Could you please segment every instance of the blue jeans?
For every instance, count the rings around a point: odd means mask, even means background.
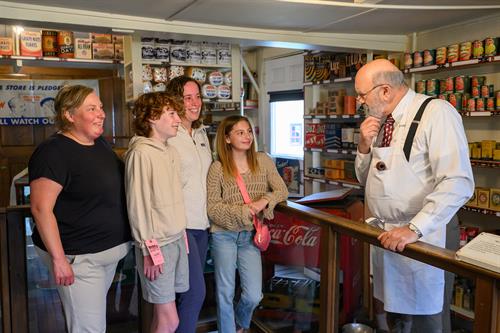
[[[253,232],[249,231],[234,232],[228,231],[211,233],[211,251],[214,262],[216,287],[217,312],[218,328],[219,333],[235,333],[236,327],[249,328],[254,309],[256,308],[262,298],[262,275],[261,256],[260,252],[253,244]],[[235,290],[235,277],[236,269],[238,269],[241,287],[242,292],[238,303],[234,309],[233,305]]]
[[[186,229],[189,247],[188,261],[189,263],[189,290],[183,293],[177,295],[177,308],[179,319],[179,325],[176,332],[181,333],[195,333],[200,311],[204,302],[206,291],[204,275],[204,269],[206,260],[208,245],[208,231],[204,230]]]

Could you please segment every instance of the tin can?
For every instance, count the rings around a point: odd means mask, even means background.
[[[59,31],[58,34],[57,38],[58,44],[58,56],[61,58],[73,58],[74,56],[74,43],[73,32],[71,31]]]
[[[434,65],[435,63],[436,50],[434,49],[427,49],[423,51],[423,65],[426,66]]]
[[[439,82],[439,94],[443,94],[447,93],[446,88],[446,80],[444,79],[440,79]]]
[[[496,111],[500,111],[500,91],[498,91],[495,93],[496,99]]]
[[[466,61],[471,59],[472,53],[472,42],[468,41],[460,43],[459,52],[459,60],[462,61]]]
[[[458,61],[459,59],[459,45],[457,44],[452,44],[448,46],[447,51],[447,61],[448,63],[452,63]]]
[[[475,86],[471,87],[471,96],[474,98],[476,98],[480,96],[480,91],[479,87],[473,87]]]
[[[413,54],[413,68],[422,67],[423,63],[423,56],[421,51],[415,51]]]
[[[438,99],[445,100],[446,102],[447,98],[447,94],[439,94],[438,97]]]
[[[454,86],[455,88],[455,92],[458,92],[463,93],[465,90],[465,76],[461,75],[456,77],[455,78]]]
[[[452,106],[454,106],[457,111],[461,111],[462,109],[462,94],[458,93],[453,93],[448,95],[448,100]]]
[[[476,100],[473,98],[468,98],[467,101],[467,107],[466,111],[472,112],[476,111]]]
[[[485,107],[487,111],[494,111],[495,109],[495,98],[493,97],[488,97],[486,100],[486,105]]]
[[[411,53],[407,52],[406,52],[404,56],[404,67],[405,69],[409,69],[413,67],[413,57]]]
[[[448,47],[444,46],[436,49],[436,64],[439,65],[443,65],[446,63],[447,59],[447,48]]]
[[[452,77],[447,77],[445,81],[445,90],[447,93],[451,93],[454,92],[454,78]]]
[[[430,96],[435,96],[438,94],[437,79],[430,79],[426,81],[426,94]]]
[[[484,111],[485,109],[485,102],[484,98],[478,97],[480,98],[475,98],[476,102],[476,111]]]
[[[494,85],[492,84],[488,85],[489,89],[488,87],[489,94],[488,92],[488,96],[492,96],[491,97],[495,95],[494,89]]]
[[[480,97],[486,98],[490,96],[489,91],[489,86],[487,85],[483,85],[482,84],[481,89]]]
[[[467,243],[467,235],[466,228],[464,227],[460,227],[460,237],[459,246],[462,247],[466,245]]]
[[[56,31],[46,30],[42,30],[42,46],[43,56],[53,57],[57,56],[58,50],[57,38],[58,32]]]
[[[498,49],[498,38],[488,37],[484,40],[484,55],[488,57],[497,55]]]
[[[470,80],[471,87],[479,87],[484,84],[486,78],[483,76],[472,76],[471,75]]]
[[[426,92],[426,80],[420,80],[416,82],[416,92],[421,94],[425,94]]]
[[[475,59],[479,59],[483,57],[484,56],[484,52],[483,41],[481,40],[476,40],[473,42],[472,51],[472,57]]]

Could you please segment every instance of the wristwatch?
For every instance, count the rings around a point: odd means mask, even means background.
[[[419,229],[412,223],[409,223],[408,226],[408,228],[412,231],[417,234],[418,239],[420,239],[423,235]]]

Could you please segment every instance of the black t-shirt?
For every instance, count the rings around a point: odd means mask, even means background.
[[[57,220],[60,236],[65,253],[74,255],[100,252],[121,244],[131,239],[126,207],[124,184],[124,164],[112,150],[108,143],[100,136],[93,146],[82,145],[60,134],[55,134],[39,145],[34,152],[30,159],[28,168],[30,181],[43,177],[53,180],[63,187],[57,199],[53,210]],[[45,250],[45,247],[36,228],[33,234],[33,241],[35,245]]]

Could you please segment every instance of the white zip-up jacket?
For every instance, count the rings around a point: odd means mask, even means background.
[[[179,126],[177,136],[172,138],[168,139],[168,144],[174,146],[181,156],[181,178],[183,185],[183,193],[186,210],[187,228],[189,229],[206,230],[209,226],[209,222],[207,214],[207,190],[206,181],[209,168],[212,162],[212,156],[209,141],[206,133],[205,126],[192,130],[192,137],[183,126]]]
[[[175,148],[167,144],[163,144],[152,139],[140,136],[135,136],[131,139],[125,159],[126,166],[125,171],[125,183],[128,213],[132,234],[136,244],[142,251],[144,255],[149,255],[145,244],[146,240],[155,239],[160,247],[177,240],[184,234],[186,226],[185,208],[182,192],[182,183],[180,177],[180,158]]]

